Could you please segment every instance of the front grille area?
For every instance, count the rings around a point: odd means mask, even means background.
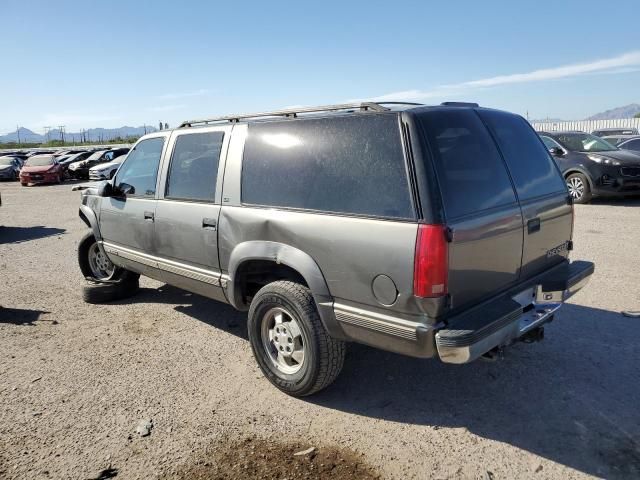
[[[640,177],[640,167],[622,167],[620,170],[622,176],[631,177]]]

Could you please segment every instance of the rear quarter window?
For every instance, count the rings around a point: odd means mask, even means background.
[[[516,203],[516,198],[507,171],[498,151],[487,130],[474,111],[467,109],[441,109],[420,113],[418,117],[427,141],[434,163],[447,218],[451,219],[484,210]]]
[[[414,217],[397,115],[364,114],[345,117],[258,123],[250,125],[244,151],[242,177],[242,202],[246,204],[281,207],[370,216],[409,219]]]
[[[505,112],[485,110],[479,112],[482,119],[489,127],[495,136],[499,147],[504,157],[514,182],[520,201],[554,193],[566,192],[566,185],[553,159],[533,129],[522,117]]]

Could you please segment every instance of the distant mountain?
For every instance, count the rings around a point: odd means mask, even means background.
[[[616,108],[599,113],[598,113],[586,119],[589,120],[607,120],[612,119],[633,118],[636,114],[640,113],[640,104],[634,103],[628,105]]]
[[[41,142],[44,137],[24,127],[21,127],[16,131],[0,137],[0,143],[18,142],[33,143]]]
[[[86,141],[93,142],[109,141],[115,138],[139,137],[145,134],[157,131],[157,129],[151,126],[141,127],[136,127],[124,126],[123,127],[110,129],[100,128],[87,129],[83,132],[64,132],[65,141],[76,142]],[[53,129],[49,131],[47,136],[38,134],[26,128],[20,127],[19,132],[12,132],[0,137],[0,143],[18,142],[17,141],[28,143],[42,143],[48,140],[58,140],[62,139],[61,132],[57,129]]]

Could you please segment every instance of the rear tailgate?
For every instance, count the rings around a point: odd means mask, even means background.
[[[573,211],[562,175],[546,148],[530,125],[522,117],[504,112],[478,108],[478,113],[493,135],[509,170],[521,206],[524,226],[524,235],[520,281],[525,280],[560,263],[567,258],[572,235]]]

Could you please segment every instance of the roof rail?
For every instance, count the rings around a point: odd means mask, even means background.
[[[370,102],[363,102],[361,103],[353,103],[311,107],[305,107],[247,114],[232,115],[195,120],[189,120],[180,124],[179,128],[190,127],[196,124],[207,124],[215,122],[230,122],[234,123],[244,119],[264,117],[276,117],[280,116],[292,118],[296,118],[297,114],[357,109],[365,111],[374,111],[379,112],[390,110],[378,103]]]
[[[441,105],[444,106],[449,106],[468,107],[479,107],[479,103],[469,102],[459,102],[450,101],[446,102],[442,102]]]

